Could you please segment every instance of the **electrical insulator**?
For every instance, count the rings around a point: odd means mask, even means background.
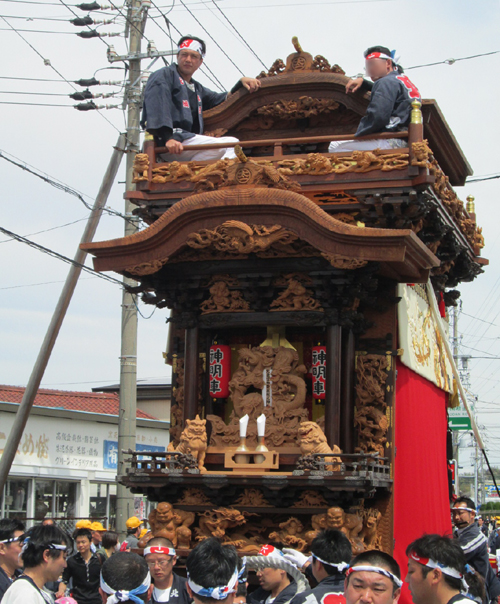
[[[70,22],[71,23],[76,26],[81,26],[90,25],[94,24],[94,23],[93,19],[89,16],[84,16],[86,17],[80,18],[71,19]]]
[[[114,46],[110,45],[107,50],[107,55],[108,61],[112,61],[113,58],[118,57],[118,55],[114,48]]]
[[[147,54],[150,55],[154,52],[158,52],[157,48],[153,40],[149,40],[147,48]]]
[[[145,86],[151,74],[151,72],[146,70],[142,72],[141,77],[141,82],[142,86]]]
[[[87,39],[98,37],[100,37],[100,34],[95,30],[83,30],[85,31],[78,32],[76,35],[82,38]]]
[[[95,1],[91,3],[85,3],[77,5],[76,6],[82,10],[87,11],[97,10],[101,10],[101,6],[96,2]]]
[[[85,90],[80,92],[76,92],[69,95],[69,97],[73,99],[78,101],[82,101],[88,99],[94,98],[93,94],[87,89]]]
[[[98,109],[97,105],[92,101],[90,101],[86,103],[80,103],[74,106],[74,108],[80,111],[85,111],[94,110]]]
[[[83,87],[86,87],[98,85],[101,83],[94,77],[93,77],[89,79],[81,79],[73,82]]]

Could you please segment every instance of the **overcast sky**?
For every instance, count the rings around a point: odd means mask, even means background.
[[[405,68],[500,50],[498,38],[500,9],[498,0],[153,0],[182,34],[189,33],[207,39],[206,63],[228,90],[241,75],[183,6],[184,3],[246,75],[257,75],[263,66],[244,44],[215,6],[218,6],[267,66],[293,52],[291,37],[297,35],[304,49],[314,55],[322,54],[332,63],[338,63],[350,75],[363,69],[363,49],[377,43],[398,49]],[[86,13],[61,1],[31,3],[1,0],[0,51],[1,151],[12,159],[17,158],[86,195],[86,200],[92,204],[119,133],[124,128],[124,115],[119,109],[78,113],[72,106],[76,102],[66,96],[75,91],[44,61],[45,58],[68,81],[96,76],[99,80],[119,80],[125,76],[122,69],[110,69],[102,39],[83,40],[74,34],[80,30],[67,21]],[[463,201],[469,193],[475,196],[478,223],[483,226],[486,244],[482,255],[490,259],[490,266],[473,283],[461,285],[463,308],[458,325],[462,337],[461,353],[471,356],[471,390],[478,398],[479,421],[486,433],[489,455],[493,463],[500,464],[500,407],[495,404],[500,379],[500,268],[496,260],[499,250],[498,226],[500,222],[499,179],[469,184],[457,191]],[[0,234],[1,278],[0,321],[1,321],[0,383],[26,385],[69,266]],[[85,391],[97,385],[119,381],[121,288],[84,273],[76,291],[41,386]],[[495,144],[500,139],[498,108],[500,54],[407,71],[425,98],[435,98],[474,170],[476,177],[500,173],[500,162]],[[2,226],[72,258],[89,212],[77,198],[56,189],[0,158]],[[138,378],[163,378],[170,374],[161,354],[165,350],[167,311],[158,309],[150,319],[139,318]],[[145,35],[161,50],[171,49],[164,20],[154,7],[150,16],[159,17],[157,23],[149,18]],[[103,216],[95,240],[105,240],[123,235],[123,222],[119,216]],[[124,163],[109,200],[112,209],[123,211]],[[102,32],[123,32],[125,19],[119,17],[114,24],[99,27]],[[124,37],[103,39],[114,46],[120,55],[127,51]],[[26,41],[10,30],[9,24],[19,30],[44,30],[69,34],[20,32]],[[93,92],[120,92],[120,87],[92,87]],[[121,97],[95,101],[99,104],[121,104]],[[62,104],[70,107],[25,106],[20,103]],[[6,91],[47,93],[47,96],[6,94]],[[91,13],[95,19],[110,18],[118,13]],[[56,82],[15,80],[11,77],[59,80]],[[145,318],[151,316],[152,307],[139,306]],[[202,73],[196,76],[204,84],[216,88]],[[462,456],[467,465],[471,449]]]

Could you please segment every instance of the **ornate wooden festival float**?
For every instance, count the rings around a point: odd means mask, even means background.
[[[471,170],[435,100],[414,101],[410,129],[399,135],[408,145],[398,149],[328,154],[328,141],[351,138],[369,102],[369,93],[345,94],[345,72],[320,56],[312,57],[297,45],[294,53],[261,75],[261,89],[251,95],[242,89],[204,115],[206,134],[236,136],[241,142],[237,160],[162,163],[157,156],[162,152],[149,137],[135,163],[136,191],[126,193],[149,228],[125,238],[85,245],[99,271],[113,271],[136,280],[143,302],[170,310],[167,362],[172,366],[174,388],[169,445],[167,453],[131,452],[131,465],[117,477],[135,493],[143,493],[159,504],[150,517],[153,533],[169,536],[179,550],[187,550],[212,534],[250,555],[269,542],[306,551],[320,528],[339,528],[349,536],[355,552],[377,547],[401,556],[411,535],[450,529],[446,448],[447,410],[453,382],[429,292],[441,310],[456,303],[458,283],[472,281],[488,262],[478,257],[484,241],[476,223],[472,199],[466,209],[452,187],[463,185]]]

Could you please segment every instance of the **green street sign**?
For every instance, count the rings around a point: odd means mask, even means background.
[[[464,431],[471,430],[471,421],[463,405],[461,405],[453,409],[448,409],[449,426],[451,430],[462,430]]]

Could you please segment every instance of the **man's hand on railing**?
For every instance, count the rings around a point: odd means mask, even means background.
[[[363,78],[362,77],[358,77],[349,80],[346,85],[346,92],[347,94],[356,92],[361,86],[363,82]]]
[[[165,146],[170,154],[180,154],[183,152],[184,148],[181,142],[178,141],[174,139],[171,139],[166,142]]]
[[[249,77],[242,77],[240,80],[243,86],[251,93],[257,91],[260,87],[262,82],[258,79]]]

